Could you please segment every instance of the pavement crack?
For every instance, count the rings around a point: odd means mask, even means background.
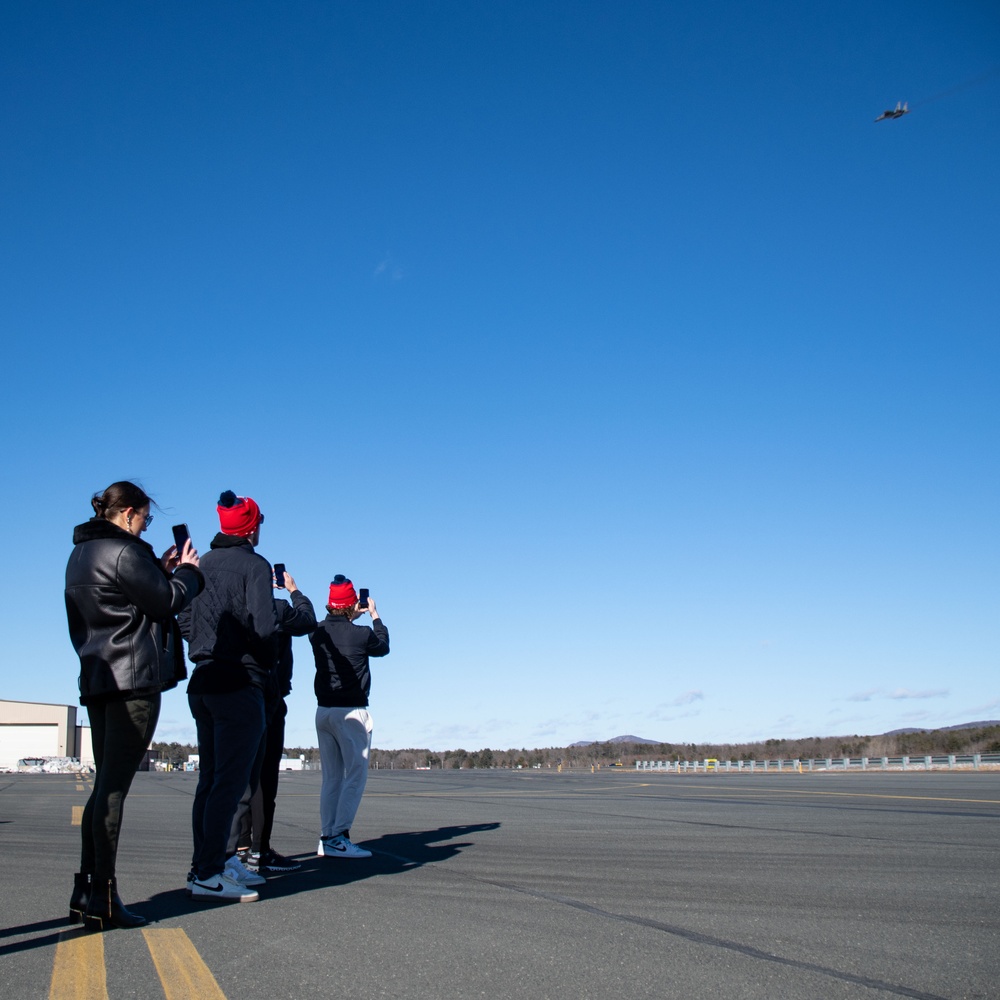
[[[802,971],[813,973],[844,982],[914,1000],[949,1000],[939,995],[918,990],[899,984],[846,972],[807,961],[785,957],[742,943],[698,932],[682,926],[633,915],[609,911],[575,899],[506,882],[474,876],[448,869],[449,875],[563,905],[603,918],[640,926],[665,933],[688,942],[725,950],[750,958]],[[389,854],[396,860],[415,866],[435,868],[441,867],[435,862],[423,863]]]

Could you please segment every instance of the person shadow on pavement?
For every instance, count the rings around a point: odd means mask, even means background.
[[[431,864],[444,862],[475,845],[475,840],[467,839],[473,834],[499,829],[500,822],[478,824],[453,825],[430,830],[385,834],[378,839],[359,842],[374,855],[369,859],[324,858],[311,853],[291,856],[303,866],[295,871],[267,876],[267,884],[259,887],[260,897],[258,903],[306,892],[347,884],[376,876],[395,875]],[[154,895],[143,901],[136,900],[134,908],[152,923],[225,904],[195,901],[188,897],[183,887]]]

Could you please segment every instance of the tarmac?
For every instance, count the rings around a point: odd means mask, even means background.
[[[295,1000],[322,998],[601,1000],[793,1000],[900,997],[932,1000],[1000,997],[1000,773],[743,774],[653,775],[615,770],[580,773],[526,771],[372,771],[351,839],[376,852],[368,861],[317,857],[319,772],[285,772],[281,777],[273,847],[302,861],[301,870],[269,878],[255,904],[194,903],[183,892],[190,856],[190,810],[197,774],[138,773],[127,803],[117,871],[123,900],[150,920],[147,928],[92,934],[67,924],[67,905],[79,851],[79,818],[93,776],[0,775],[0,842],[4,860],[0,984],[4,1000],[158,998],[169,1000]]]

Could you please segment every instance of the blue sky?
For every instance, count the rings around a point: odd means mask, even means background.
[[[1000,92],[1000,16],[994,3],[595,3],[591,2],[161,3],[121,1],[0,7],[3,156],[0,162],[4,371],[2,460],[9,508],[0,643],[4,698],[73,703],[78,668],[66,633],[61,584],[73,526],[88,517],[90,495],[118,478],[137,478],[162,506],[147,538],[162,551],[172,523],[186,521],[203,552],[217,528],[215,500],[224,488],[256,497],[267,516],[260,552],[287,567],[318,605],[337,571],[370,588],[391,631],[394,652],[374,668],[375,745],[387,748],[551,746],[627,733],[677,743],[877,732],[999,718],[997,500]],[[309,643],[298,639],[287,744],[315,744]],[[181,690],[165,696],[159,738],[194,738]],[[875,125],[872,118],[902,99],[913,114]]]

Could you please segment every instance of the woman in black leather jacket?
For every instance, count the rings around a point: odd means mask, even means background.
[[[89,929],[140,926],[146,919],[124,908],[116,889],[116,857],[124,800],[154,733],[162,691],[173,687],[186,676],[180,634],[174,617],[205,587],[198,556],[188,540],[180,554],[173,545],[160,560],[140,536],[152,520],[150,498],[135,483],[116,482],[91,500],[96,516],[74,529],[74,547],[67,566],[65,595],[70,637],[79,656],[81,703],[88,709],[96,769],[94,788],[83,813],[81,869],[76,875],[70,906],[70,922],[84,921]]]

